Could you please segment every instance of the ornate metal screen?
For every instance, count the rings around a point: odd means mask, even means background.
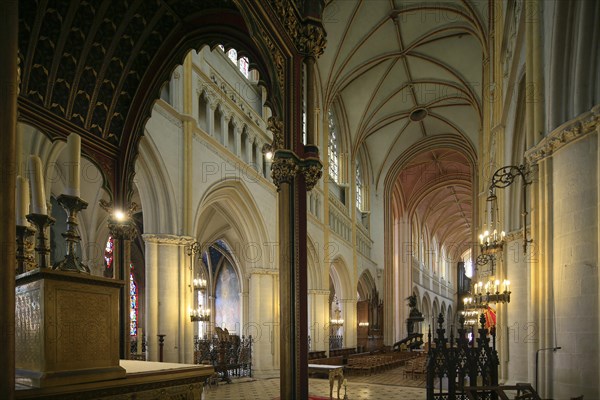
[[[467,400],[468,398],[465,388],[472,386],[498,386],[498,369],[499,361],[495,346],[495,329],[491,328],[491,339],[488,335],[488,331],[485,327],[485,318],[483,313],[480,317],[480,326],[477,340],[472,333],[472,341],[468,339],[463,319],[458,330],[458,337],[456,341],[452,332],[449,340],[445,337],[444,320],[443,314],[439,313],[437,335],[432,341],[431,331],[428,335],[429,348],[427,366],[427,400]],[[498,395],[494,392],[479,393],[480,399],[496,400]],[[490,338],[492,343],[490,348]]]

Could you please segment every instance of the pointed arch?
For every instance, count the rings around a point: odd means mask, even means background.
[[[168,174],[165,163],[156,145],[152,139],[150,134],[146,134],[140,141],[139,150],[139,156],[136,163],[136,175],[135,184],[139,193],[144,213],[144,227],[145,233],[177,233],[177,221],[179,220],[177,203],[173,186]]]
[[[308,268],[307,281],[307,289],[322,289],[324,288],[322,280],[321,267],[319,258],[314,242],[311,237],[307,234],[307,264]]]
[[[244,267],[259,266],[265,268],[272,268],[273,258],[267,256],[275,250],[269,247],[269,238],[262,215],[253,197],[244,182],[239,179],[227,179],[216,183],[207,189],[204,196],[200,201],[196,210],[193,225],[193,235],[202,243],[211,243],[223,237],[227,239],[229,243],[241,259]]]
[[[366,300],[370,297],[374,290],[376,290],[376,285],[375,281],[372,276],[371,272],[369,270],[365,270],[361,275],[357,283],[357,290],[360,300]]]
[[[356,295],[354,286],[348,272],[348,265],[342,256],[338,254],[333,260],[330,265],[330,275],[332,278],[334,286],[340,300],[345,299],[354,299]]]

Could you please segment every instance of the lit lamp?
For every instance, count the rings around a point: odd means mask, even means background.
[[[344,319],[342,318],[341,317],[341,311],[339,307],[339,303],[337,299],[337,297],[335,300],[336,304],[336,308],[334,311],[334,318],[330,318],[330,325],[336,329],[342,327],[344,323]]]
[[[501,287],[500,282],[497,278],[496,280],[491,280],[484,284],[481,281],[473,285],[473,297],[465,297],[463,300],[463,307],[465,311],[469,310],[486,309],[489,303],[510,303],[510,280],[504,280]]]
[[[490,193],[486,201],[487,205],[486,210],[486,220],[488,216],[490,220],[485,222],[489,225],[490,230],[485,230],[479,237],[481,253],[484,255],[492,255],[502,251],[505,237],[505,232],[503,231],[498,232],[499,222],[499,216],[497,198],[492,187]]]
[[[267,143],[263,145],[262,152],[264,155],[266,160],[269,162],[272,160],[273,156],[273,152],[272,145],[268,143]]]
[[[196,278],[194,279],[193,280],[193,288],[196,290],[202,291],[206,290],[207,284],[207,280],[203,278]]]
[[[197,307],[199,308],[189,310],[190,318],[192,322],[196,321],[207,322],[210,320],[210,309],[202,306]]]
[[[358,326],[361,327],[367,327],[369,326],[369,322],[359,322]]]
[[[190,271],[190,279],[191,283],[189,286],[194,293],[196,308],[190,308],[189,313],[191,322],[209,322],[211,312],[208,306],[208,291],[210,275],[206,267],[198,256],[199,265],[194,265],[195,255],[200,255],[203,249],[200,243],[195,241],[189,244],[186,248],[187,255],[191,258],[189,267]],[[196,270],[195,278],[191,279],[194,273],[194,270]]]

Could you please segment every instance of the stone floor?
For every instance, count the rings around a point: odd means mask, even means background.
[[[347,385],[346,390],[347,398],[351,400],[383,399],[390,400],[417,400],[426,399],[426,395],[423,380],[412,380],[403,376],[402,367],[369,376],[347,376]],[[234,378],[230,384],[220,383],[216,386],[205,389],[203,396],[203,400],[244,400],[273,399],[279,396],[279,378],[262,379],[240,378]],[[309,383],[309,393],[312,395],[329,397],[329,383],[327,379],[310,378]],[[344,399],[343,386],[340,393],[340,399]],[[336,396],[336,390],[334,386],[334,399]]]

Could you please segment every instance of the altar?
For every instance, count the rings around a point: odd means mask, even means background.
[[[120,360],[119,365],[126,373],[124,378],[93,382],[82,383],[42,388],[36,388],[17,384],[15,399],[69,400],[90,399],[106,400],[113,399],[173,399],[200,400],[202,396],[203,385],[206,380],[215,371],[211,366],[205,365],[183,364],[126,360]]]

